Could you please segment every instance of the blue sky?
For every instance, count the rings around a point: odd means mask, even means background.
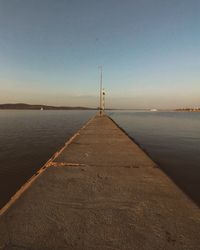
[[[117,108],[170,108],[190,106],[200,106],[200,0],[142,0],[138,1],[130,0],[42,0],[0,0],[0,103],[13,102],[39,103],[53,105],[69,105],[98,106],[98,94],[99,76],[98,65],[103,65],[103,81],[107,96],[107,106]]]

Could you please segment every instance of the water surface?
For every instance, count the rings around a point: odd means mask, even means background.
[[[96,113],[94,111],[12,111],[0,111],[0,207],[3,206],[22,184],[34,174],[58,149],[62,147],[67,140],[90,118]],[[200,206],[200,113],[178,112],[151,112],[109,111],[108,114],[146,151],[184,192]]]
[[[95,111],[51,111],[5,110],[1,110],[0,113],[0,207],[2,207],[21,185],[35,173],[58,149],[62,147],[67,140],[80,128],[82,127],[85,122],[95,114]]]
[[[109,112],[110,116],[150,155],[153,160],[157,162],[167,175],[192,199],[200,206],[200,113],[186,112],[138,112],[116,111],[114,112]]]

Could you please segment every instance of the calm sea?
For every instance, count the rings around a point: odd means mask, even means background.
[[[123,111],[117,112],[109,112],[111,118],[117,122],[119,126],[123,128],[151,157],[154,161],[158,163],[162,169],[185,193],[199,205],[200,205],[200,113],[186,112],[129,112]]]
[[[3,206],[22,184],[34,174],[58,149],[62,147],[67,140],[90,118],[95,114],[95,111],[0,111],[0,207]],[[164,112],[134,112],[116,111],[114,112],[108,112],[113,120],[115,120],[136,142],[140,144],[161,167],[180,188],[198,204],[200,204],[200,113]]]
[[[65,142],[93,116],[97,112],[93,111],[30,111],[26,110],[10,111],[12,110],[5,111],[1,110],[0,113],[0,207],[2,207],[21,185],[35,173],[57,150],[63,146]]]

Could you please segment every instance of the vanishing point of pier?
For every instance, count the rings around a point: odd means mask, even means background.
[[[11,250],[25,249],[29,250],[56,249],[79,250],[132,250],[136,249],[155,250],[173,250],[177,249],[192,250],[200,250],[200,210],[159,168],[109,117],[96,115],[66,143],[65,147],[55,154],[12,198],[0,211],[0,249]]]

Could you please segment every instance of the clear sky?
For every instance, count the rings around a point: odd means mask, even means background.
[[[67,105],[98,106],[99,69],[97,65],[103,65],[103,81],[107,96],[107,103],[109,107],[134,108],[169,108],[191,106],[200,106],[200,0],[194,0],[48,0],[0,0],[0,103],[20,102],[55,105]]]

